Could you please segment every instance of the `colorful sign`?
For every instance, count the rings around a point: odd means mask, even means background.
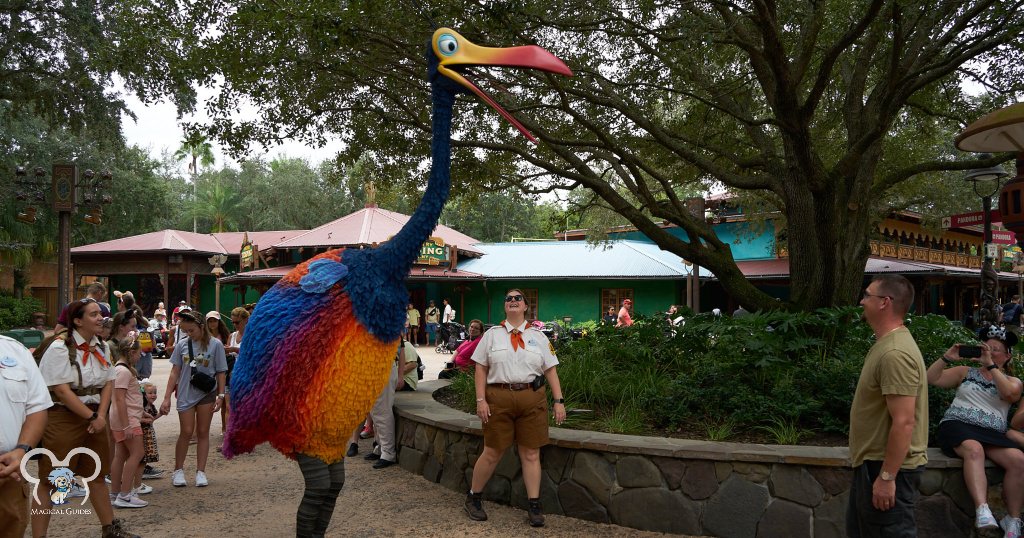
[[[245,270],[251,267],[255,269],[254,258],[255,254],[253,244],[248,241],[246,233],[246,238],[240,250],[240,270]]]
[[[73,165],[53,165],[52,174],[53,210],[59,212],[73,212],[76,201],[77,166]]]
[[[449,248],[441,237],[431,237],[423,243],[418,257],[415,263],[418,265],[428,265],[433,266],[446,265],[450,264]]]
[[[1002,244],[1009,245],[1016,244],[1016,241],[1014,232],[1002,230],[992,230],[992,243],[997,244]]]
[[[983,225],[984,223],[984,213],[980,211],[974,212],[958,214],[942,218],[940,226],[944,229]],[[990,210],[990,222],[995,223],[1002,223],[1002,218],[998,210]]]

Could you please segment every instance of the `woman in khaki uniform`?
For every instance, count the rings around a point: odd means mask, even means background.
[[[505,295],[506,320],[485,332],[472,356],[477,365],[474,372],[478,416],[483,423],[484,447],[474,467],[471,487],[464,507],[471,519],[481,521],[488,519],[481,505],[481,494],[506,449],[516,441],[528,502],[529,524],[535,527],[544,526],[544,519],[539,499],[541,478],[540,448],[549,442],[547,392],[541,383],[546,380],[554,399],[554,416],[557,425],[563,423],[566,413],[556,366],[558,362],[545,335],[526,322],[527,303],[521,290],[511,289]]]

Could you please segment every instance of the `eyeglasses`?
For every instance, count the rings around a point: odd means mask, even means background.
[[[505,301],[506,303],[517,302],[523,301],[524,298],[523,295],[517,294],[515,295],[509,295],[505,297]]]
[[[893,296],[883,295],[879,295],[871,294],[866,289],[863,293],[863,298],[866,299],[870,297],[884,298],[888,298],[889,300],[893,300]]]

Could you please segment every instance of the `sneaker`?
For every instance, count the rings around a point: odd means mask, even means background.
[[[381,469],[386,468],[397,463],[396,461],[384,459],[385,458],[379,458],[372,466],[373,469]]]
[[[113,519],[110,525],[104,525],[102,528],[102,538],[140,538],[139,536],[128,532],[124,525],[124,521],[120,519]]]
[[[152,493],[153,489],[152,487],[142,483],[136,491],[137,494],[142,495],[148,494]]]
[[[130,494],[128,496],[118,495],[112,505],[119,508],[140,508],[148,506],[149,502],[139,499],[138,495]]]
[[[481,497],[481,493],[468,493],[465,503],[465,510],[471,520],[478,521],[486,521],[488,517],[482,506]]]
[[[86,496],[86,492],[84,488],[75,483],[72,486],[67,496],[69,498],[83,498]]]
[[[541,505],[539,500],[528,500],[528,517],[530,526],[535,527],[543,527],[545,523],[545,519],[543,515]]]
[[[976,508],[976,528],[992,528],[998,526],[996,521],[987,503]]]
[[[112,482],[109,475],[105,475],[104,478],[105,483],[109,485],[109,484],[113,483]]]
[[[374,432],[372,428],[368,427],[364,427],[364,429],[359,433],[359,437],[362,439],[367,439],[374,436]]]
[[[1020,538],[1021,534],[1022,522],[1021,518],[1014,518],[1008,515],[1000,521],[999,526],[1004,530],[1005,534],[1004,538]]]
[[[196,487],[204,487],[208,485],[208,481],[206,476],[203,471],[197,471],[196,476]]]
[[[175,469],[172,475],[172,485],[176,487],[182,487],[187,485],[185,478],[183,469]]]
[[[147,465],[143,472],[142,479],[155,479],[162,478],[164,474],[163,470],[156,469],[148,465]]]
[[[354,457],[354,456],[358,455],[358,444],[356,443],[351,443],[347,451],[346,456],[349,457]]]
[[[376,453],[372,452],[364,456],[364,460],[371,461],[375,461],[380,459],[381,455]]]

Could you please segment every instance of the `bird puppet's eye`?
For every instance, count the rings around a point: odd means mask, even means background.
[[[450,34],[442,34],[438,39],[437,44],[439,52],[446,56],[450,56],[456,52],[458,48],[458,43],[455,37]]]

